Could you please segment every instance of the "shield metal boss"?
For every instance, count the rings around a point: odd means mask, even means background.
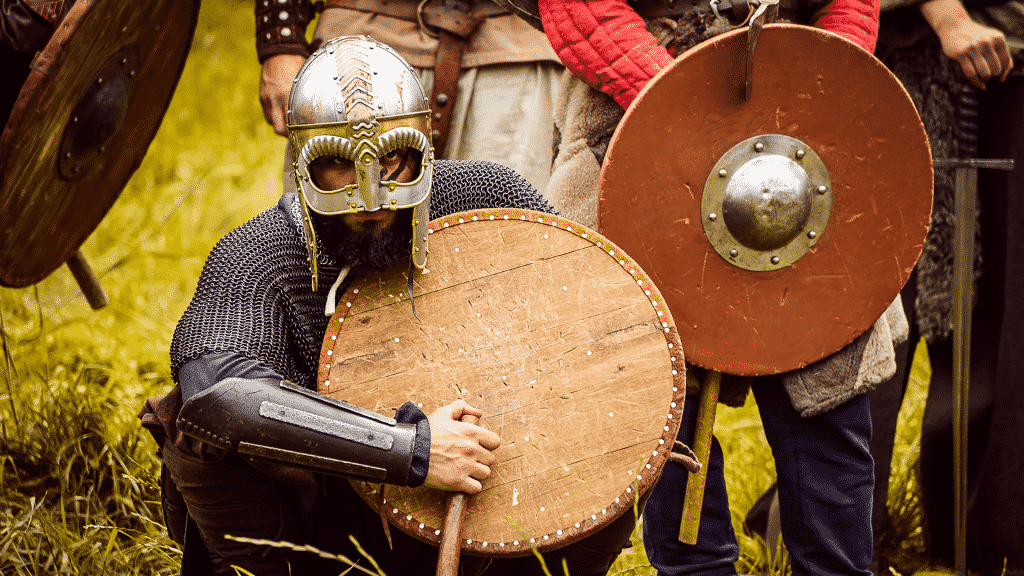
[[[0,285],[20,288],[42,280],[71,256],[98,225],[140,163],[164,115],[188,54],[200,4],[198,0],[181,1],[163,0],[142,3],[113,0],[79,0],[58,25],[46,48],[36,56],[0,140]]]
[[[910,275],[922,248],[931,212],[932,170],[930,151],[922,123],[910,99],[897,79],[871,54],[839,36],[809,27],[778,24],[764,27],[754,55],[753,90],[750,101],[744,101],[747,38],[745,29],[720,35],[688,51],[651,81],[630,107],[612,139],[600,180],[598,229],[630,253],[651,276],[664,295],[675,318],[689,362],[736,375],[761,375],[795,370],[834,353],[869,329],[895,298]]]
[[[463,551],[486,556],[528,556],[532,545],[545,552],[587,537],[622,514],[633,514],[634,499],[648,490],[659,475],[678,429],[685,392],[685,363],[669,311],[656,288],[635,262],[602,236],[571,221],[538,212],[508,209],[488,209],[455,214],[432,222],[428,266],[416,279],[414,291],[415,317],[407,293],[407,279],[403,269],[357,277],[341,299],[326,331],[319,372],[319,392],[390,416],[406,401],[418,402],[426,414],[461,397],[484,412],[480,425],[497,433],[503,441],[481,493],[470,497],[460,543]],[[353,481],[358,493],[391,522],[420,540],[439,544],[445,516],[445,492]]]

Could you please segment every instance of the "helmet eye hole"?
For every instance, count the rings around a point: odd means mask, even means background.
[[[356,182],[355,170],[353,161],[339,156],[321,156],[309,164],[309,172],[314,185],[323,190],[328,191],[339,190]]]
[[[379,160],[381,171],[381,181],[391,181],[401,183],[406,183],[414,181],[420,173],[422,154],[418,149],[408,146],[403,146],[384,154]]]

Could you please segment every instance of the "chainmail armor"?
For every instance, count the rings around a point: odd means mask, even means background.
[[[194,297],[176,327],[170,350],[172,376],[177,379],[178,370],[186,363],[206,353],[234,352],[259,362],[294,382],[315,390],[316,367],[324,333],[329,319],[323,312],[329,288],[338,275],[338,267],[321,256],[320,261],[325,280],[315,294],[311,289],[310,274],[303,238],[297,194],[285,194],[276,207],[270,208],[234,230],[218,242],[204,265]],[[430,201],[430,214],[432,219],[467,210],[484,208],[507,207],[554,213],[552,206],[524,179],[507,167],[484,161],[437,161]]]

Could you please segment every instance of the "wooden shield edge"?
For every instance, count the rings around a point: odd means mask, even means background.
[[[639,472],[635,480],[598,518],[597,514],[580,518],[568,528],[525,541],[491,543],[461,539],[460,545],[463,552],[486,557],[509,557],[529,555],[533,549],[542,552],[553,550],[581,540],[600,530],[608,522],[633,509],[635,497],[643,496],[656,482],[672,448],[680,425],[686,392],[685,373],[685,360],[680,339],[670,312],[656,286],[634,260],[601,234],[573,221],[549,214],[527,210],[494,208],[461,212],[433,220],[428,226],[428,235],[438,230],[481,220],[516,219],[549,225],[574,234],[593,243],[637,280],[638,289],[642,290],[661,319],[663,332],[671,360],[673,383],[672,404],[667,408],[666,418],[658,448],[639,468],[650,473]],[[422,524],[406,513],[381,501],[378,484],[355,480],[349,480],[360,497],[390,523],[413,537],[433,545],[439,545],[443,527]],[[318,390],[322,393],[330,368],[330,356],[344,321],[355,300],[364,277],[355,278],[339,301],[325,333],[318,370]]]

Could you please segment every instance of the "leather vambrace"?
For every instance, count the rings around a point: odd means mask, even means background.
[[[230,378],[220,381],[183,404],[176,424],[180,431],[201,441],[255,460],[288,465],[317,472],[398,485],[408,485],[418,425],[400,423],[395,420],[280,380]]]
[[[258,58],[261,64],[269,57],[280,54],[293,54],[308,57],[312,51],[311,46],[306,41],[306,30],[315,13],[323,8],[322,1],[314,5],[308,0],[257,0],[255,9],[256,23],[256,49]]]

